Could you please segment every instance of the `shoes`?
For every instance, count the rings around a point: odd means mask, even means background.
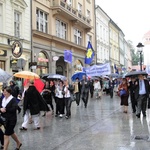
[[[27,131],[27,128],[23,127],[21,127],[20,130],[23,131]]]
[[[87,108],[87,104],[85,104],[85,108]]]
[[[64,117],[67,119],[69,119],[69,117],[67,116]]]
[[[64,116],[61,114],[58,116],[61,118]]]
[[[125,113],[127,113],[127,111],[122,111]]]
[[[14,150],[20,150],[20,149],[22,145],[22,143],[20,143],[19,147]]]
[[[40,130],[40,127],[36,127],[36,128],[33,129],[35,130]]]
[[[140,114],[136,114],[137,118],[140,118]]]

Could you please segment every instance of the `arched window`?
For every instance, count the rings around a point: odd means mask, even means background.
[[[38,54],[37,63],[37,73],[38,75],[47,74],[48,72],[48,63],[49,59],[48,61],[46,54],[45,56],[45,53],[41,52]]]

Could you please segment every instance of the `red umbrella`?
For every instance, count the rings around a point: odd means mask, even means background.
[[[41,79],[35,79],[34,81],[34,85],[39,92],[42,92],[43,89],[45,84],[43,82]],[[28,84],[29,79],[25,79],[24,82],[24,86],[26,86],[27,82]]]

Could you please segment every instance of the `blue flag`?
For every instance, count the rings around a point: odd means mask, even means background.
[[[85,57],[85,64],[91,64],[94,57],[94,51],[92,46],[90,42],[90,40],[88,43],[86,56]]]
[[[64,61],[70,63],[72,63],[72,51],[68,50],[65,50],[64,53]]]
[[[116,64],[114,64],[115,73],[119,74],[118,67],[117,69]]]

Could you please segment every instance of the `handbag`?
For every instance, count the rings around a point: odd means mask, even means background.
[[[126,90],[122,89],[124,90],[120,90],[119,92],[120,96],[126,95]]]

